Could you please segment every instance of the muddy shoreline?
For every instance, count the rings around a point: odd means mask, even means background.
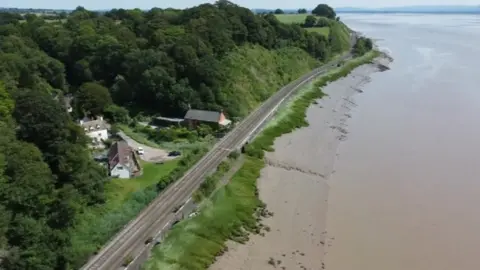
[[[264,235],[251,235],[250,240],[244,245],[232,242],[228,243],[229,250],[209,268],[213,270],[229,269],[254,270],[270,269],[274,266],[280,269],[324,269],[323,257],[331,240],[326,229],[326,219],[328,207],[329,180],[334,171],[337,149],[340,143],[348,137],[347,121],[351,117],[350,110],[356,106],[354,96],[362,92],[361,87],[369,82],[371,73],[387,70],[392,58],[382,56],[377,58],[371,63],[356,68],[346,77],[331,83],[322,89],[328,95],[314,102],[307,110],[307,119],[310,125],[275,139],[274,152],[266,153],[265,160],[266,164],[258,181],[260,199],[267,204],[267,209],[275,214],[261,222],[271,229]]]

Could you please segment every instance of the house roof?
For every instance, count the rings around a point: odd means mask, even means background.
[[[93,131],[99,130],[103,130],[108,129],[106,122],[102,119],[90,120],[92,119],[85,118],[83,119],[82,120],[81,125],[85,130],[86,133]]]
[[[129,167],[132,161],[132,151],[126,142],[127,141],[118,141],[111,146],[108,152],[108,160],[109,168],[112,169],[118,164]]]
[[[220,119],[221,112],[211,111],[200,110],[196,110],[190,109],[192,110],[188,110],[184,118],[185,119],[193,120],[197,120],[207,122],[214,122],[219,123]]]

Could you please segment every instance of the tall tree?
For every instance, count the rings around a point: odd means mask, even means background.
[[[319,4],[312,10],[312,14],[319,16],[327,17],[327,18],[331,19],[335,19],[336,15],[336,14],[333,8],[326,4]]]
[[[101,115],[106,108],[113,103],[108,89],[100,84],[91,82],[86,83],[82,84],[78,91],[77,96],[77,101],[80,107],[85,113],[95,115]]]
[[[310,15],[305,18],[304,28],[305,27],[313,27],[317,24],[317,20],[315,16]]]

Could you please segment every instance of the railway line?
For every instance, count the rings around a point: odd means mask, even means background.
[[[107,244],[80,269],[83,270],[95,270],[100,269],[111,270],[120,268],[127,255],[135,257],[146,249],[146,239],[156,235],[170,224],[174,216],[173,209],[186,202],[199,187],[206,175],[217,167],[229,154],[231,149],[237,149],[250,139],[251,135],[274,113],[279,106],[302,86],[341,62],[349,59],[352,55],[348,54],[311,72],[292,82],[278,91],[241,122],[223,138],[196,164],[179,179],[156,197],[136,218],[129,223]]]

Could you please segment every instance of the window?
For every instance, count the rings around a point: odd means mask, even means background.
[[[117,169],[122,170],[123,170],[123,166],[118,166]]]

